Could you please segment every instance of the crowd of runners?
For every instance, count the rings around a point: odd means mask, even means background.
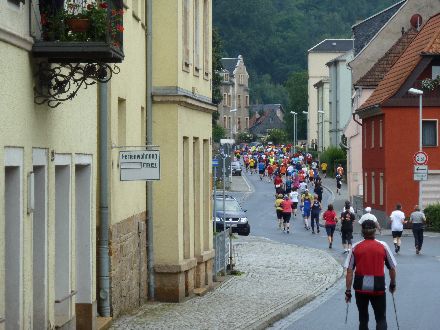
[[[310,153],[293,150],[292,145],[249,147],[245,146],[235,151],[235,157],[243,162],[246,172],[252,175],[259,175],[260,180],[274,185],[275,199],[274,203],[278,229],[287,234],[291,233],[290,222],[291,218],[301,216],[305,229],[313,234],[320,233],[320,226],[324,227],[328,238],[329,248],[332,248],[334,231],[339,218],[331,203],[327,206],[327,210],[323,211],[322,201],[323,195],[322,177],[327,177],[328,164],[324,162],[320,163]],[[348,210],[343,209],[340,218],[342,224],[344,251],[348,252],[351,247],[352,234],[354,217],[353,208],[347,203]],[[344,169],[340,163],[335,169],[336,189],[336,194],[340,194]]]

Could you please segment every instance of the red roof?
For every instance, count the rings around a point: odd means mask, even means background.
[[[377,87],[379,83],[383,80],[386,74],[397,61],[418,33],[417,29],[411,28],[410,30],[406,31],[392,47],[379,59],[377,63],[373,65],[369,71],[354,84],[355,86],[370,87]]]
[[[361,111],[372,106],[380,104],[395,95],[411,74],[422,59],[422,54],[440,55],[440,14],[437,14],[429,19],[401,56],[388,72],[370,97],[362,106],[358,111]]]

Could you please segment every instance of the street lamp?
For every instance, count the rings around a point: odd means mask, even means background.
[[[318,114],[321,114],[321,122],[320,120],[321,126],[321,138],[319,142],[320,142],[321,146],[321,152],[323,152],[324,140],[324,116],[325,112],[322,110],[318,110]]]
[[[422,103],[423,91],[418,89],[412,88],[408,89],[408,93],[414,95],[418,95],[419,97],[419,151],[422,151],[423,147],[422,142]],[[419,181],[419,206],[422,210],[423,209],[422,204],[422,181]]]
[[[297,121],[296,116],[297,118],[297,113],[293,111],[290,111],[290,112],[294,117],[294,144],[293,142],[294,146],[294,154],[296,154],[297,135]]]
[[[306,153],[308,153],[309,133],[309,112],[307,111],[303,111],[302,113],[307,115],[307,131],[306,138],[307,136],[306,141]]]

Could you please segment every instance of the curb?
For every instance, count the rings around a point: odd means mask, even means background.
[[[324,185],[322,185],[323,188],[327,190],[330,194],[331,196],[329,200],[329,204],[333,203],[335,199],[335,196],[333,191],[328,187]]]

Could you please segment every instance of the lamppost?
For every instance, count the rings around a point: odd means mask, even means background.
[[[408,93],[414,95],[418,95],[419,97],[419,151],[422,151],[423,147],[422,142],[422,103],[423,91],[418,89],[412,88],[408,89]],[[419,206],[423,211],[422,201],[423,203],[422,196],[422,181],[419,181]]]
[[[307,115],[307,124],[306,145],[306,153],[308,153],[309,137],[309,112],[307,111],[303,111],[302,113]]]
[[[290,112],[294,117],[294,144],[293,142],[294,146],[294,154],[296,154],[297,137],[297,113],[293,111],[290,111]]]
[[[324,116],[325,112],[322,110],[318,110],[318,114],[321,114],[321,122],[320,120],[321,128],[321,138],[319,142],[320,142],[321,146],[321,152],[325,151],[324,150]]]

